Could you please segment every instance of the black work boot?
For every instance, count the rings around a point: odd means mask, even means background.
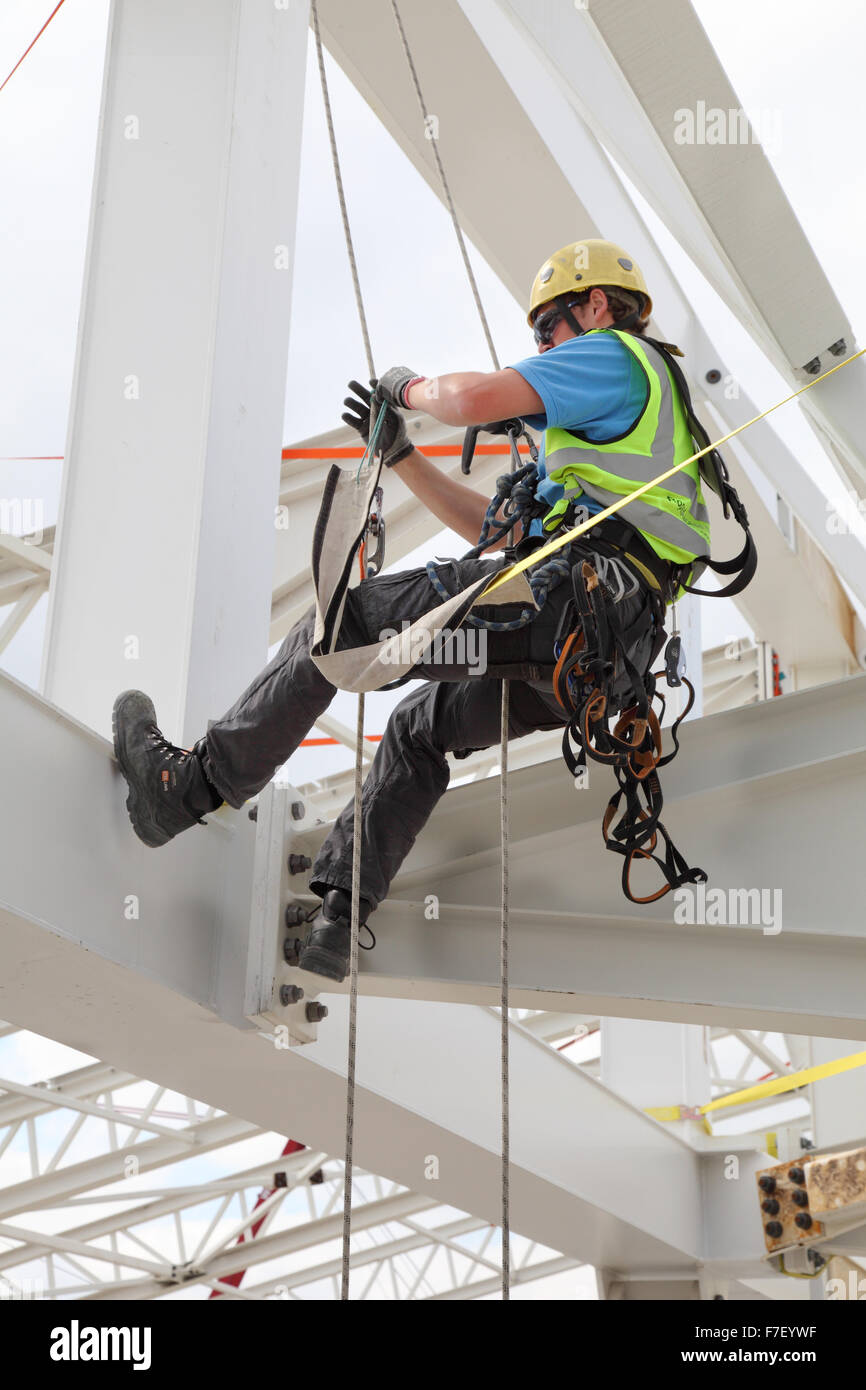
[[[343,981],[349,970],[351,946],[351,893],[339,888],[332,888],[326,892],[320,909],[313,921],[307,941],[301,950],[298,963],[300,968],[339,982]],[[359,924],[364,925],[370,913],[372,904],[362,897],[359,901]]]
[[[135,834],[149,847],[161,846],[192,824],[206,824],[202,817],[222,804],[222,799],[206,779],[197,750],[183,750],[171,744],[156,726],[154,704],[142,691],[128,690],[117,696],[113,711],[114,753],[130,788],[126,804]]]

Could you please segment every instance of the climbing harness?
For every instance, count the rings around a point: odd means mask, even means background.
[[[690,566],[677,567],[675,577],[684,591],[717,598],[734,596],[746,587],[754,575],[757,565],[757,551],[749,529],[746,510],[730,481],[728,469],[716,446],[712,444],[704,427],[695,414],[687,381],[675,356],[683,356],[678,349],[653,339],[645,338],[661,354],[673,377],[683,403],[692,438],[706,450],[699,464],[701,476],[721,500],[725,520],[731,512],[744,534],[743,548],[737,556],[727,561],[715,561],[708,556],[696,561]],[[697,589],[690,581],[706,567],[719,574],[734,576],[724,588],[707,590]]]
[[[686,677],[685,655],[676,619],[676,598],[679,592],[726,598],[742,591],[756,572],[757,553],[745,508],[730,481],[727,468],[718,451],[722,444],[864,353],[860,351],[712,444],[696,416],[687,383],[674,357],[680,350],[650,339],[666,361],[683,400],[690,432],[701,449],[588,519],[566,512],[553,539],[532,549],[490,581],[482,600],[532,566],[530,583],[536,596],[533,580],[565,550],[582,552],[571,570],[574,597],[566,607],[554,651],[553,690],[569,720],[563,735],[563,757],[572,776],[584,777],[588,759],[611,765],[619,787],[605,810],[601,828],[606,848],[623,855],[622,888],[628,900],[639,903],[654,902],[682,884],[706,882],[705,871],[689,867],[660,820],[663,802],[658,773],[678,752],[678,727],[694,704],[694,689]],[[628,503],[695,461],[700,461],[702,477],[721,499],[725,518],[731,513],[745,534],[741,553],[726,562],[703,557],[688,565],[662,564],[635,527],[615,515]],[[624,632],[615,607],[634,589],[623,587],[633,566],[650,585],[651,645],[640,668],[633,647],[645,618]],[[661,720],[652,705],[658,699],[664,717],[665,700],[657,685],[663,675],[669,688],[686,687],[689,699],[670,729],[674,750],[662,757]],[[661,871],[666,884],[655,892],[638,898],[631,890],[631,872],[636,859],[651,860]],[[718,590],[697,589],[693,582],[704,567],[731,579]],[[650,670],[664,643],[665,604],[672,606],[672,632],[665,648],[663,672]],[[528,680],[538,673],[528,664],[512,673]],[[664,859],[654,853],[660,838],[665,843]],[[592,553],[582,548],[591,544],[602,548]],[[592,529],[592,542],[580,541]]]
[[[533,598],[539,608],[552,588],[570,575],[573,593],[563,610],[553,652],[552,692],[568,718],[562,740],[563,759],[578,784],[587,775],[587,759],[611,766],[618,785],[603,815],[602,832],[606,848],[623,856],[622,887],[626,898],[639,904],[655,901],[685,883],[706,882],[706,872],[689,866],[661,822],[663,799],[658,772],[678,751],[678,728],[694,704],[694,689],[685,676],[685,656],[676,620],[676,593],[696,591],[690,582],[704,565],[734,577],[718,596],[740,593],[755,572],[757,556],[745,509],[729,480],[727,468],[696,416],[684,375],[675,360],[679,348],[643,338],[661,353],[681,397],[692,439],[707,449],[700,473],[722,500],[726,517],[731,511],[746,535],[741,553],[732,561],[716,562],[707,557],[684,566],[661,561],[635,526],[619,517],[595,528],[593,538],[549,555],[538,565],[538,538],[525,541]],[[499,479],[475,553],[479,553],[521,521],[524,525],[548,509],[535,501],[537,451],[531,464],[520,470],[520,491],[508,487],[509,478]],[[662,757],[661,721],[667,703],[657,684],[663,675],[670,688],[687,687],[688,699],[671,728],[673,751]],[[659,890],[639,897],[632,889],[631,872],[637,859],[652,861],[666,880]],[[557,532],[592,527],[587,508],[571,497],[557,514]],[[617,606],[645,588],[649,603],[625,630]],[[665,605],[672,604],[673,630],[665,648],[664,671],[650,670],[665,641]],[[465,472],[470,471],[478,427],[465,434],[462,463]],[[508,431],[515,452],[520,420],[487,427],[492,432]],[[526,609],[507,627],[520,627],[536,615]],[[496,534],[490,535],[494,518],[502,502],[503,519]],[[664,858],[654,853],[660,840],[664,842]]]

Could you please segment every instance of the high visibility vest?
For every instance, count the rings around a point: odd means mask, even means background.
[[[590,330],[594,332],[613,332],[642,367],[647,381],[646,401],[640,416],[630,432],[603,442],[589,440],[578,432],[555,427],[545,431],[545,468],[548,478],[563,487],[563,496],[543,519],[543,529],[550,534],[560,525],[570,501],[578,501],[583,492],[606,507],[696,452],[683,404],[660,352],[633,335],[614,329]],[[680,566],[710,555],[710,527],[697,460],[622,508],[616,514],[632,524],[662,559]]]

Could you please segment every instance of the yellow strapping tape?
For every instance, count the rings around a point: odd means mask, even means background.
[[[866,353],[864,347],[805,385],[722,437],[628,494],[582,523],[537,549],[530,555],[501,571],[481,593],[482,598],[530,567],[534,566],[561,547],[579,537],[626,505],[713,450],[718,448],[735,436]]]
[[[685,1119],[696,1119],[713,1111],[799,1088],[812,1082],[862,1066],[866,1064],[866,1050],[799,1071],[722,1096],[700,1107],[672,1106],[646,1108],[646,1113],[663,1122],[670,1122]]]

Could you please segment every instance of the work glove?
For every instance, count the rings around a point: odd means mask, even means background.
[[[384,399],[392,406],[399,408],[406,408],[403,400],[402,391],[411,381],[419,379],[419,374],[404,366],[389,368],[379,379],[379,389]]]
[[[371,418],[374,427],[380,410],[384,402],[385,410],[376,441],[376,453],[381,452],[385,467],[392,467],[410,454],[415,446],[409,440],[405,422],[401,414],[386,401],[381,393],[381,384],[374,378],[370,381],[371,391],[355,380],[349,382],[349,389],[356,394],[343,400],[348,409],[342,416],[343,421],[357,431],[366,444],[370,442]]]

